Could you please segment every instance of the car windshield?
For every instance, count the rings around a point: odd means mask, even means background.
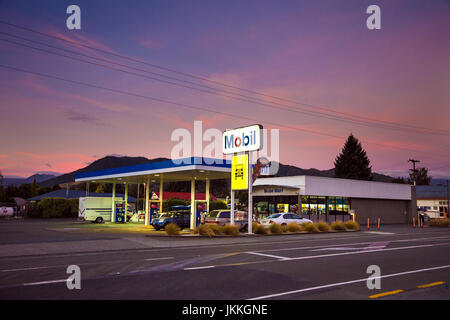
[[[275,219],[281,216],[281,214],[273,214],[269,216],[268,215],[267,219]]]

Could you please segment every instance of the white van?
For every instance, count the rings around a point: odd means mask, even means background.
[[[98,223],[111,221],[112,203],[112,197],[80,197],[79,200],[78,218],[82,220],[89,221],[93,221]]]

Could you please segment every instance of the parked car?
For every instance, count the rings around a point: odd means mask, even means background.
[[[266,227],[270,226],[270,224],[277,223],[283,226],[285,226],[288,224],[293,222],[299,224],[308,223],[312,223],[312,221],[308,219],[304,218],[302,218],[298,215],[294,213],[277,213],[269,216],[261,221],[261,224]]]
[[[205,220],[205,224],[214,224],[223,225],[231,223],[231,211],[226,209],[222,210],[213,210],[206,216]],[[241,211],[235,211],[235,215],[234,224],[239,226],[241,230],[246,230],[248,223],[248,217],[247,212]]]
[[[190,227],[190,211],[186,210],[182,210],[184,211],[175,211],[169,212],[157,219],[153,218],[151,225],[157,230],[164,229],[169,223],[173,223],[180,227],[182,229]]]

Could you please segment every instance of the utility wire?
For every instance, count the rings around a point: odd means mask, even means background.
[[[112,92],[121,94],[145,99],[163,103],[175,105],[179,107],[202,111],[206,112],[219,114],[236,119],[236,114],[215,110],[208,108],[190,105],[149,96],[117,89],[110,88],[89,83],[65,78],[48,74],[28,70],[11,66],[0,64],[1,67],[18,72],[31,74],[65,82]],[[346,139],[336,135],[320,132],[313,130],[289,126],[269,121],[264,121],[240,115],[239,118],[257,123],[264,122],[281,128],[285,128],[297,131],[301,131],[319,135],[341,139]],[[401,149],[409,151],[418,151],[401,147],[394,147],[385,144],[373,142],[366,142],[366,143],[394,149]],[[448,157],[445,155],[422,151],[420,152],[439,157]]]
[[[293,112],[316,117],[325,118],[337,121],[348,122],[359,125],[387,129],[405,131],[403,130],[411,131],[422,134],[426,133],[426,134],[450,136],[450,131],[448,134],[442,133],[437,133],[428,131],[424,132],[406,128],[385,126],[382,124],[362,122],[357,120],[338,117],[327,114],[318,114],[307,111],[301,111],[289,108],[291,107],[284,104],[287,108],[281,107],[281,104],[274,105],[263,102],[254,101],[252,97],[248,97],[248,99],[239,98],[231,95],[214,92],[165,80],[111,67],[111,66],[88,61],[48,50],[32,46],[6,39],[0,38],[0,40],[9,43],[39,51],[85,63],[98,66],[112,70],[161,82],[172,85],[195,90],[206,93],[234,99],[241,101],[290,112]],[[25,38],[4,32],[0,32],[1,34],[17,38],[23,40],[53,48],[92,59],[106,62],[110,64],[128,68],[165,77],[167,76],[135,68],[109,60],[100,58],[57,47],[44,43]],[[167,77],[179,81],[187,82],[186,81],[171,77]],[[188,82],[194,85],[199,85],[192,82]],[[203,86],[214,90],[215,88]]]
[[[0,20],[0,23],[31,32],[61,41],[107,54],[131,61],[143,64],[166,71],[203,81],[204,81],[250,93],[277,100],[305,106],[311,108],[318,109],[359,119],[374,122],[383,123],[389,125],[401,126],[409,128],[428,132],[433,131],[433,129],[412,125],[370,118],[337,111],[332,109],[310,104],[303,103],[278,97],[247,89],[231,85],[221,82],[209,79],[208,78],[192,74],[161,66],[137,59],[98,48],[80,43],[76,41],[69,40],[31,29],[26,27]],[[449,135],[450,131],[435,129],[434,132],[440,132]],[[184,81],[178,79],[176,81]],[[293,106],[287,106],[291,108]],[[311,112],[317,112],[316,110]]]

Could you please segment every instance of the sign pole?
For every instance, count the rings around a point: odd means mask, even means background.
[[[251,152],[247,152],[248,156],[248,233],[249,235],[253,233],[252,231],[253,213],[253,203],[252,186],[253,182],[252,165],[252,152],[250,151]]]
[[[234,209],[235,195],[235,191],[233,190],[231,190],[231,205],[230,209],[231,213],[230,215],[231,225],[232,225],[236,224],[234,222],[234,215],[235,207]]]

